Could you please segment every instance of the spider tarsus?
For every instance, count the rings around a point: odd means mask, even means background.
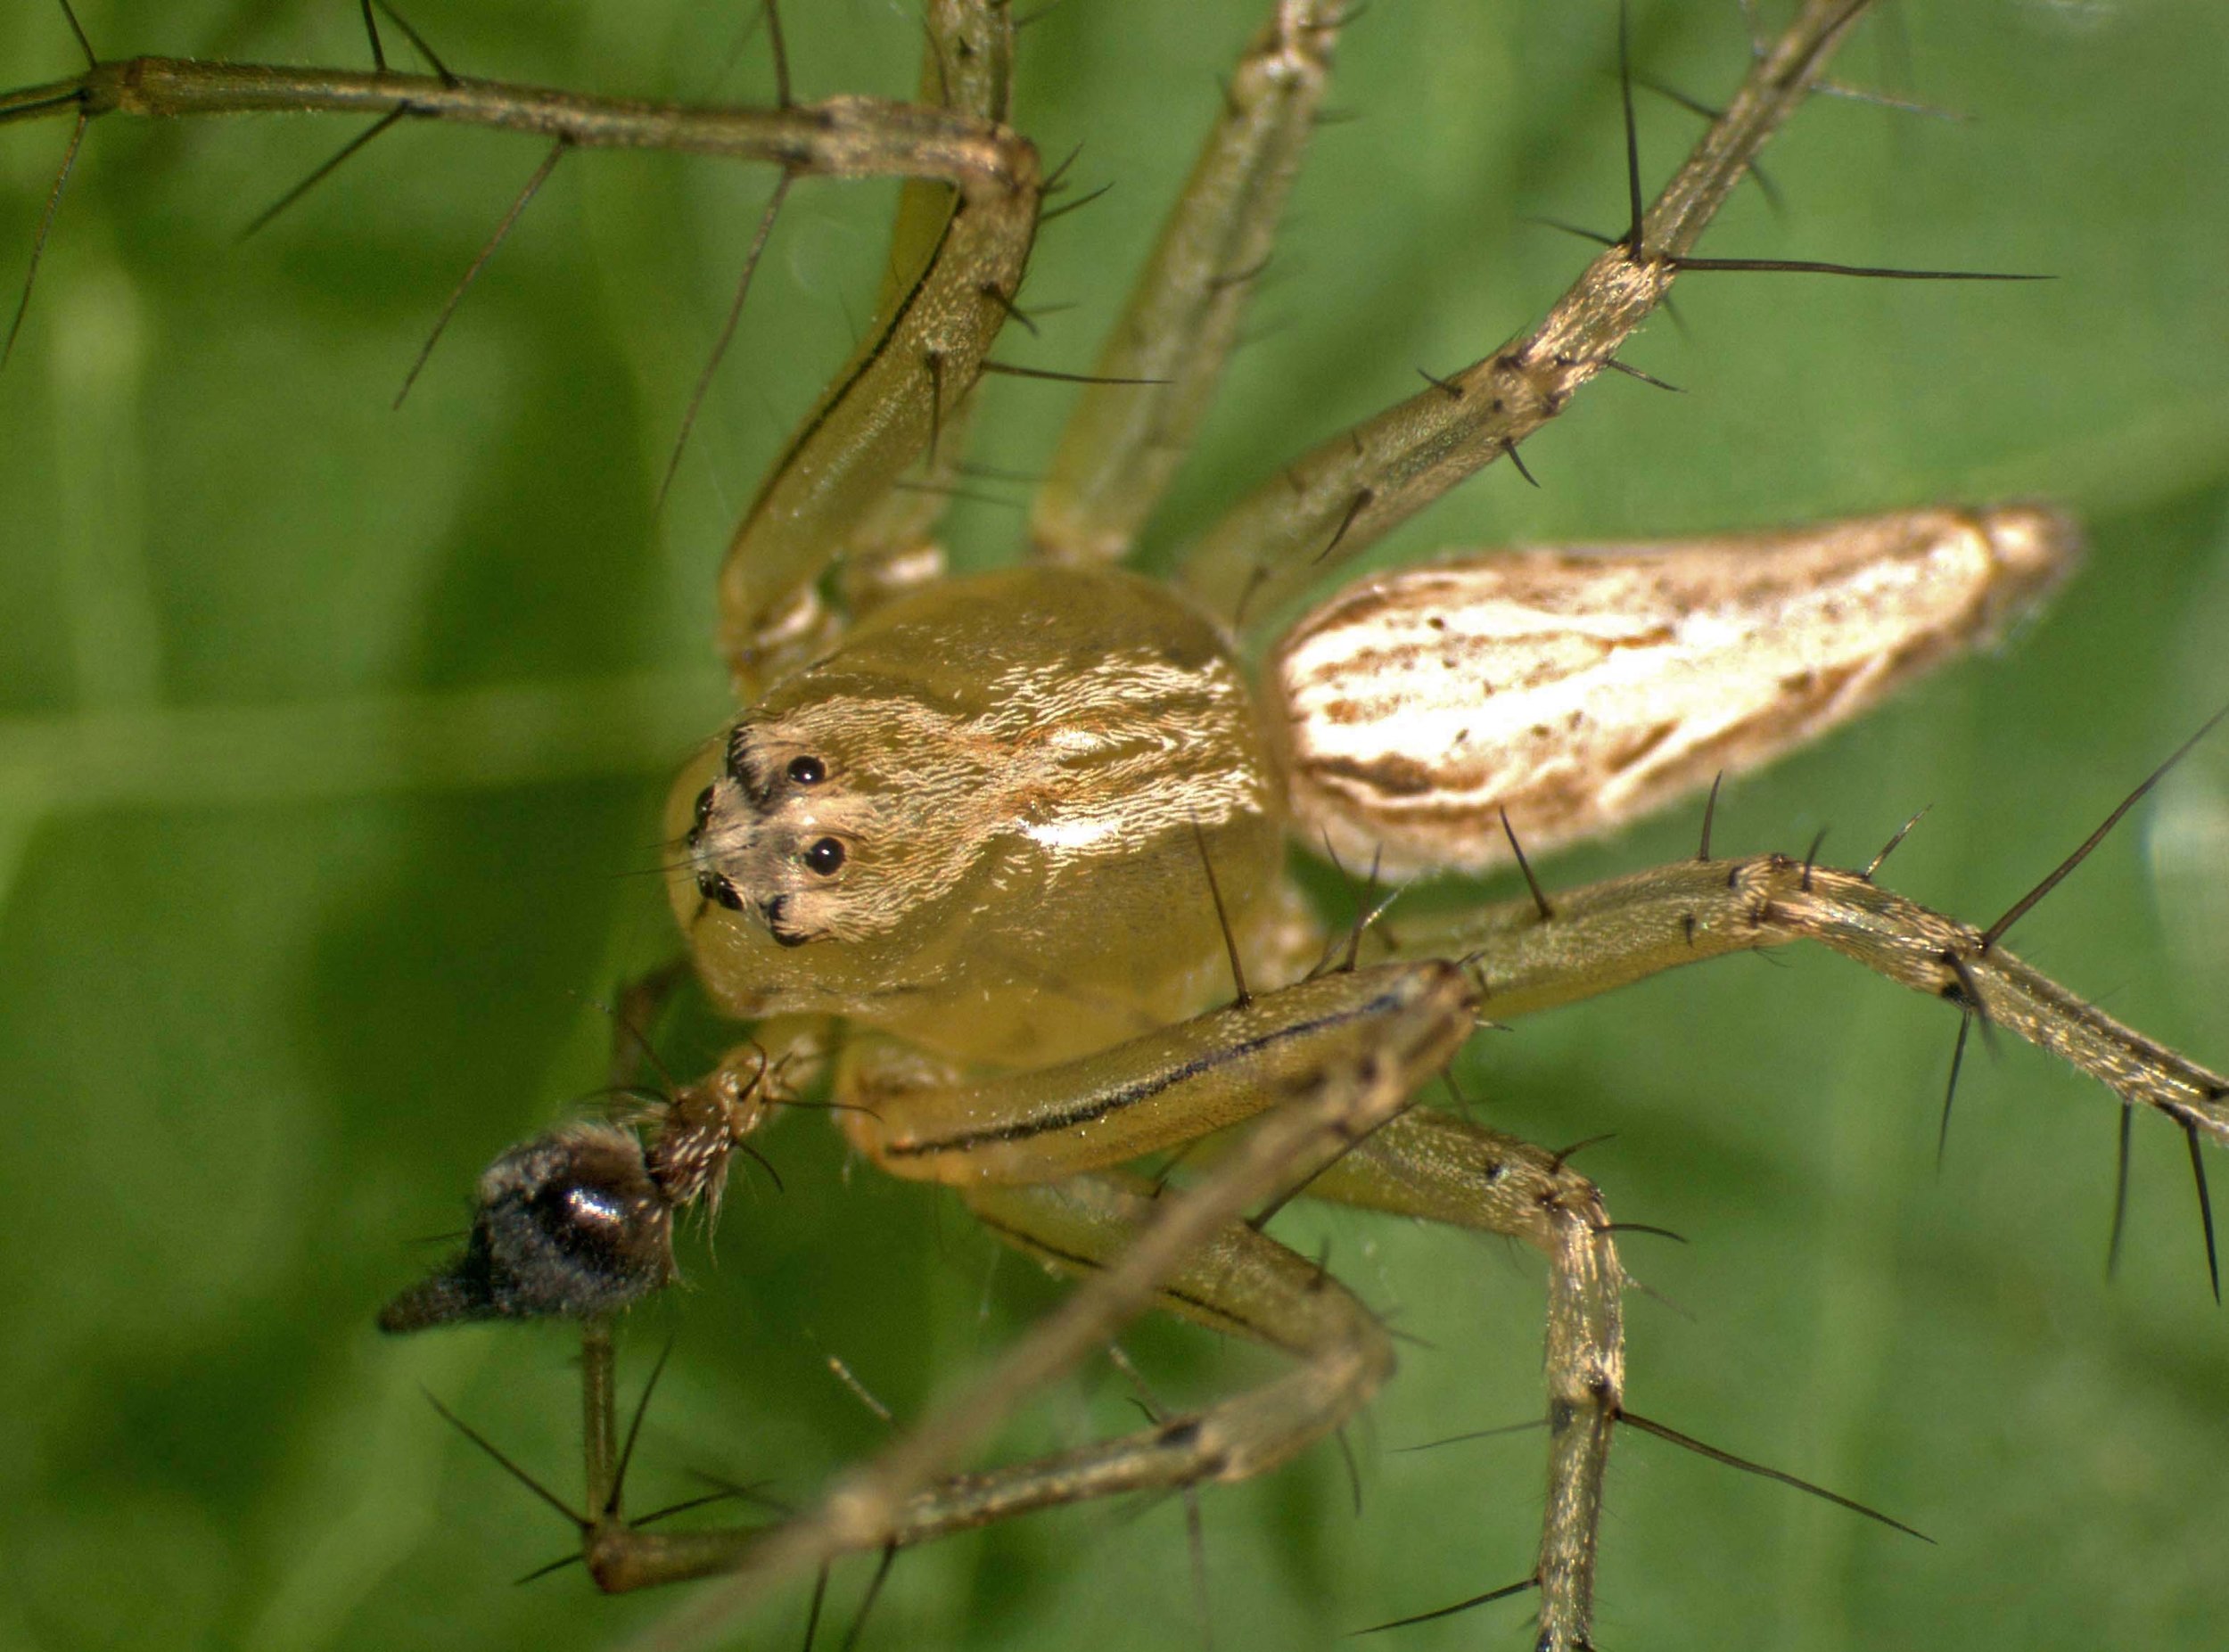
[[[1718,1464],[1763,1477],[1805,1492],[1931,1545],[1936,1541],[1921,1531],[1875,1508],[1786,1472],[1733,1454],[1619,1406],[1615,1412],[1616,1421],[1691,1451]]]
[[[555,141],[446,300],[427,339],[406,374],[392,406],[400,408],[472,284],[505,240],[572,144],[570,138],[561,136]]]
[[[2022,916],[2047,895],[2088,857],[2132,808],[2171,772],[2199,743],[2229,715],[2229,704],[2225,704],[2144,778],[2115,808],[2094,831],[2069,855],[1983,933],[1978,949],[1985,953]]]
[[[1498,809],[1497,813],[1513,856],[1526,883],[1541,922],[1547,923],[1554,919],[1554,909],[1533,870],[1510,823],[1506,809]]]

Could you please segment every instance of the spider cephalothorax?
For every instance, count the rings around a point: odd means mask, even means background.
[[[1235,922],[1247,926],[1281,871],[1282,800],[1265,734],[1233,654],[1213,624],[1174,595],[1122,571],[1037,568],[981,575],[899,596],[862,621],[828,654],[778,683],[676,785],[673,816],[684,852],[670,883],[676,909],[721,1000],[736,1014],[844,1013],[955,1055],[1014,1064],[1079,1053],[1196,1010],[1224,965],[1221,938],[1202,876],[1205,852]],[[1164,915],[1149,927],[1127,921],[1142,910]]]

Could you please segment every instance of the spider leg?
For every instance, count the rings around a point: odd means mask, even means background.
[[[1259,1114],[1293,1087],[1309,1082],[1342,1052],[1393,1034],[1445,989],[1434,972],[1398,964],[1319,976],[1049,1067],[980,1080],[941,1081],[924,1056],[908,1047],[860,1040],[847,1054],[837,1119],[854,1147],[890,1174],[971,1188],[1046,1182],[1173,1148]]]
[[[1237,1222],[1213,1235],[1155,1289],[1150,1306],[1292,1355],[1297,1366],[1263,1385],[1192,1413],[1164,1418],[1150,1428],[1026,1462],[935,1481],[896,1507],[884,1537],[867,1547],[906,1547],[1024,1513],[1118,1494],[1246,1478],[1274,1467],[1327,1434],[1366,1402],[1394,1370],[1388,1336],[1361,1303],[1304,1257]],[[1149,1183],[1122,1176],[1086,1176],[1040,1186],[969,1189],[968,1205],[997,1237],[1057,1271],[1091,1278],[1121,1255],[1160,1204]],[[626,1590],[733,1571],[768,1541],[771,1526],[689,1533],[640,1531],[614,1517],[602,1522],[586,1540],[591,1573],[606,1590]],[[588,1435],[591,1484],[610,1484],[613,1469],[596,1465],[597,1452],[612,1457],[615,1424],[592,1421]],[[613,1387],[593,1375],[599,1352],[589,1344],[593,1409]]]
[[[971,391],[1018,286],[1034,235],[1042,184],[1035,147],[996,119],[1011,51],[1008,8],[991,0],[945,0],[930,22],[930,55],[948,91],[941,107],[846,95],[767,110],[657,104],[463,77],[216,62],[153,57],[100,62],[71,79],[0,94],[0,122],[67,114],[85,122],[112,113],[156,118],[273,111],[399,116],[532,132],[563,148],[657,148],[769,162],[789,175],[929,180],[951,201],[934,236],[921,233],[922,210],[909,209],[898,231],[898,252],[926,252],[909,279],[893,283],[857,351],[800,425],[732,539],[720,579],[720,642],[744,699],[814,649],[824,630],[815,586]],[[972,53],[975,68],[948,67]]]
[[[1340,26],[1353,9],[1347,0],[1280,0],[1224,86],[1223,108],[1105,345],[1090,384],[1075,403],[1032,514],[1031,536],[1037,555],[1064,562],[1114,561],[1125,556],[1181,464],[1212,397],[1254,287],[1270,258],[1273,237],[1321,102]]]
[[[1530,897],[1435,917],[1411,917],[1401,925],[1399,953],[1468,958],[1482,992],[1481,1011],[1500,1020],[1585,999],[1666,969],[1723,955],[1811,941],[1853,959],[1888,979],[1951,1004],[2064,1060],[2111,1089],[2125,1103],[2154,1108],[2195,1139],[2200,1133],[2229,1145],[2229,1081],[2115,1020],[1989,941],[1985,933],[1877,885],[1863,875],[1775,855],[1680,861],[1555,894],[1553,918],[1543,922]]]
[[[909,178],[893,227],[888,279],[860,344],[796,429],[732,538],[719,578],[720,640],[742,702],[752,702],[767,683],[824,650],[832,628],[816,591],[818,579],[850,551],[882,565],[919,548],[942,503],[937,479],[959,455],[959,415],[1018,292],[1035,234],[1043,186],[1033,146],[1002,125],[1013,50],[1010,9],[990,0],[942,0],[928,9],[923,104],[893,107],[892,117],[934,127],[950,110],[983,135],[983,163],[955,168],[944,161],[941,140],[925,128],[918,161],[896,169]],[[901,493],[908,471],[926,459],[931,485]]]
[[[1311,1180],[1303,1196],[1515,1237],[1544,1253],[1550,1267],[1545,1367],[1548,1379],[1549,1472],[1542,1542],[1533,1578],[1542,1593],[1538,1648],[1558,1652],[1590,1645],[1595,1560],[1608,1456],[1624,1394],[1622,1293],[1626,1281],[1614,1246],[1612,1227],[1595,1186],[1547,1150],[1435,1110],[1417,1108],[1393,1120]]]
[[[838,563],[845,604],[854,614],[943,572],[943,555],[933,538],[938,522],[960,482],[975,400],[963,387],[942,383],[949,364],[939,358],[936,367],[937,415],[924,452],[848,533]],[[947,108],[991,124],[1008,120],[1015,43],[1010,5],[982,0],[930,0],[921,19],[925,39],[916,100],[921,106]],[[938,259],[958,199],[950,185],[930,178],[909,178],[900,192],[876,310],[877,317],[893,313]],[[985,284],[983,293],[999,313],[990,322],[1017,316],[1018,270],[1010,284]]]
[[[1503,456],[1564,409],[1578,389],[1596,375],[1666,297],[1682,260],[1770,136],[1797,108],[1864,8],[1864,0],[1805,0],[1781,38],[1757,55],[1743,82],[1627,240],[1612,244],[1590,266],[1536,329],[1318,446],[1258,486],[1186,554],[1180,577],[1205,606],[1229,621],[1268,619],[1335,563],[1351,558],[1466,477]]]
[[[813,1569],[829,1556],[884,1546],[902,1531],[911,1541],[929,1532],[906,1525],[917,1498],[950,1482],[951,1468],[1030,1393],[1102,1345],[1215,1245],[1249,1208],[1298,1186],[1407,1105],[1417,1088],[1449,1058],[1470,1028],[1473,995],[1459,970],[1438,964],[1411,967],[1402,1006],[1338,1026],[1312,1027],[1320,1057],[1285,1075],[1265,1074],[1264,1112],[1208,1179],[1147,1204],[1131,1239],[970,1385],[876,1459],[841,1477],[815,1507],[777,1527],[745,1535],[703,1568],[731,1574],[662,1625],[656,1645],[698,1645],[728,1623],[736,1607],[777,1580]],[[1271,1461],[1271,1431],[1231,1441]],[[1010,1215],[1024,1206],[977,1188],[969,1193]],[[1319,1418],[1339,1409],[1310,1401],[1300,1410]],[[1263,1052],[1240,1050],[1241,1061]]]

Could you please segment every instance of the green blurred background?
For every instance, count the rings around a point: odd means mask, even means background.
[[[497,258],[400,414],[387,406],[439,304],[540,152],[531,140],[406,128],[243,247],[239,226],[346,136],[339,125],[278,119],[90,133],[0,408],[0,1081],[9,1121],[0,1189],[17,1236],[0,1303],[0,1645],[304,1648],[611,1644],[672,1599],[598,1600],[576,1572],[513,1588],[569,1534],[431,1413],[428,1388],[564,1488],[578,1477],[568,1337],[511,1328],[382,1342],[374,1307],[432,1260],[480,1165],[596,1084],[610,985],[671,945],[654,884],[655,802],[681,750],[722,715],[706,594],[730,519],[869,307],[887,189],[801,185],[664,514],[650,497],[767,185],[764,177],[654,157],[575,157]],[[1953,1017],[1829,958],[1732,959],[1477,1041],[1463,1081],[1496,1122],[1550,1144],[1616,1131],[1585,1159],[1619,1217],[1680,1229],[1690,1246],[1632,1239],[1631,1392],[1637,1410],[1884,1506],[1940,1540],[1931,1549],[1641,1438],[1621,1443],[1610,1488],[1599,1640],[1605,1648],[2219,1645],[2229,1632],[2229,1327],[2208,1294],[2182,1142],[2140,1119],[2126,1264],[2104,1284],[2115,1116],[2109,1097],[2022,1048],[1974,1053],[1944,1171],[1932,1159]],[[1772,774],[1728,785],[1718,842],[1864,856],[1917,806],[1936,808],[1891,866],[1897,888],[1983,920],[2003,909],[2229,693],[2228,14],[2207,0],[1934,0],[1868,26],[1840,72],[1962,111],[1955,123],[1840,102],[1807,109],[1767,161],[1787,213],[1744,190],[1704,251],[2052,272],[2017,288],[1698,276],[1626,355],[1690,394],[1605,381],[1526,450],[1540,491],[1498,466],[1401,533],[1389,555],[1526,538],[1697,531],[1947,498],[2050,496],[2093,528],[2088,571],[2030,632]],[[1378,0],[1349,31],[1335,104],[1227,396],[1164,520],[1164,549],[1294,448],[1479,354],[1542,309],[1586,256],[1527,213],[1616,226],[1622,196],[1609,5]],[[847,1171],[829,1130],[800,1118],[766,1141],[788,1191],[748,1175],[684,1289],[628,1327],[633,1376],[670,1329],[679,1348],[640,1453],[643,1502],[690,1494],[703,1470],[797,1498],[885,1432],[826,1369],[835,1354],[904,1417],[1052,1299],[935,1193]],[[1297,1209],[1279,1220],[1424,1344],[1356,1432],[1361,1516],[1334,1451],[1204,1501],[1216,1645],[1306,1647],[1522,1575],[1542,1504],[1539,1442],[1522,1435],[1408,1456],[1394,1449],[1536,1411],[1541,1284],[1531,1257],[1462,1237]],[[1019,122],[1105,200],[1047,231],[1026,299],[1057,312],[1011,358],[1080,370],[1261,6],[1255,0],[1070,0],[1024,35]],[[2150,1031],[2229,1061],[2229,742],[2217,742],[2019,930],[2021,950]],[[901,1558],[868,1646],[1197,1646],[1180,1506],[1065,1511]],[[744,4],[482,0],[413,16],[463,70],[647,95],[763,100],[769,79]],[[82,0],[101,49],[359,63],[366,52],[346,0]],[[800,95],[909,89],[919,33],[904,4],[827,0],[788,8]],[[1734,5],[1640,4],[1640,62],[1698,97],[1723,96],[1746,50]],[[1131,1345],[1166,1398],[1194,1401],[1262,1369],[1250,1352],[1147,1328]],[[998,382],[976,456],[1022,473],[1043,463],[1065,390]],[[20,269],[64,129],[0,134],[0,236]],[[1123,1385],[1102,1365],[1016,1422],[1013,1450],[1127,1425]],[[18,0],[0,37],[0,83],[70,73],[75,47],[39,0]],[[1573,880],[1690,851],[1687,817],[1549,867]],[[1522,1645],[1523,1603],[1404,1633],[1402,1648]],[[1652,182],[1692,137],[1690,117],[1645,100],[1641,142]],[[1004,555],[1022,516],[994,499],[955,517],[969,555]],[[794,1647],[804,1599],[793,1591],[746,1621],[737,1644]],[[715,1031],[680,1029],[675,1064],[703,1060]]]

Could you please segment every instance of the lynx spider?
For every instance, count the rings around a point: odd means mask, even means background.
[[[1625,1212],[1625,1211],[1621,1211],[1621,1215],[1632,1215],[1632,1212]],[[1596,397],[1600,397],[1604,392],[1596,392]],[[1649,1269],[1643,1269],[1643,1273],[1648,1273]],[[1502,480],[1507,480],[1507,477],[1502,477]]]

